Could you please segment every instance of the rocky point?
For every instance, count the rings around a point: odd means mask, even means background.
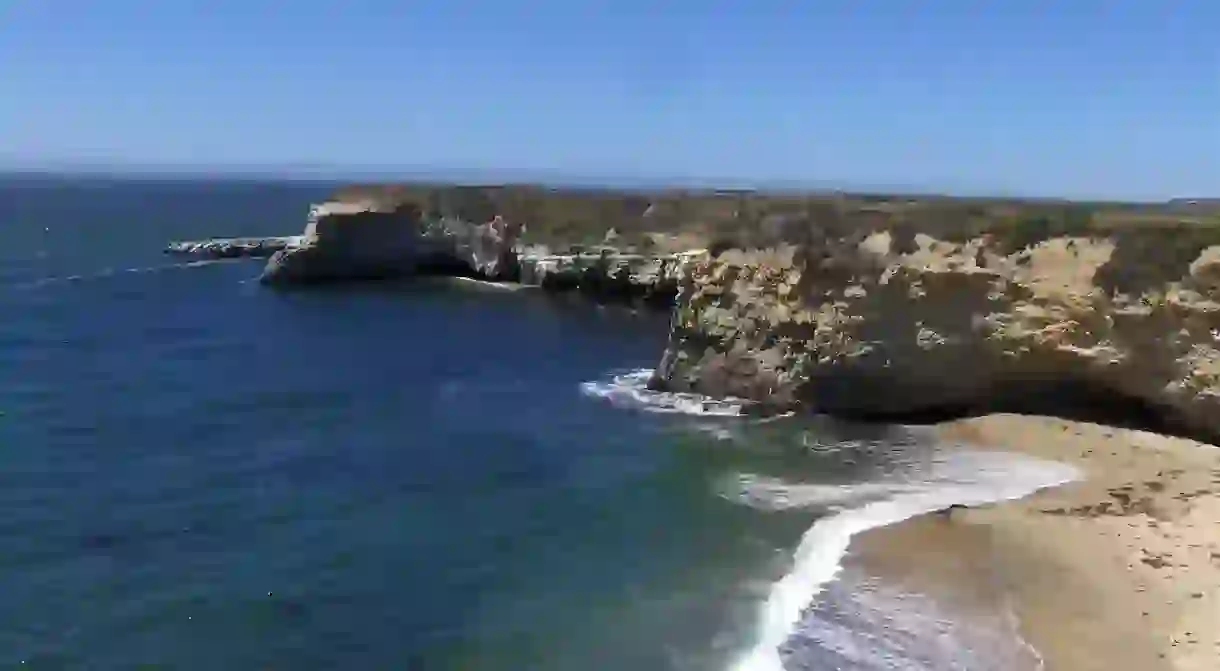
[[[803,406],[840,414],[889,416],[948,409],[961,412],[1013,405],[1070,388],[1078,400],[1092,393],[1133,400],[1171,427],[1216,438],[1220,435],[1220,241],[1196,234],[1187,245],[1170,231],[1138,230],[1044,237],[1015,250],[990,233],[955,242],[912,231],[812,226],[797,244],[781,242],[763,249],[730,249],[693,266],[677,300],[669,345],[651,383],[656,388],[748,398],[773,411]]]

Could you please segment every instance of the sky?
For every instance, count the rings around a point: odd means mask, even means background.
[[[457,0],[0,0],[0,166],[14,168],[49,165],[173,166],[215,170],[255,168],[338,171],[478,170],[506,176],[526,173],[851,188],[895,188],[960,193],[1144,199],[1220,195],[1220,3],[1215,0],[790,0],[693,1]]]

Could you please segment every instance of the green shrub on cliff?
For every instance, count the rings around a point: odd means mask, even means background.
[[[1051,208],[1038,208],[1031,212],[1022,213],[1012,225],[992,227],[990,231],[1009,252],[1015,252],[1054,237],[1088,237],[1096,232],[1093,226],[1093,214],[1087,207],[1071,205]]]

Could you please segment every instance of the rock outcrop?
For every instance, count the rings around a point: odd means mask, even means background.
[[[168,254],[190,256],[205,259],[238,258],[267,258],[279,251],[299,245],[303,236],[282,236],[280,237],[252,238],[221,238],[199,241],[179,241],[168,244],[164,252]]]
[[[409,276],[416,274],[460,275],[495,281],[516,282],[558,292],[577,292],[599,300],[647,303],[667,307],[672,305],[679,279],[692,259],[704,254],[701,250],[677,254],[639,254],[605,246],[588,249],[577,246],[566,253],[552,253],[546,246],[518,244],[525,225],[494,214],[486,224],[475,224],[450,216],[425,216],[413,205],[384,205],[373,203],[329,203],[313,206],[305,233],[271,257],[261,278],[265,284],[294,285],[331,281]]]
[[[554,291],[575,291],[601,299],[644,303],[661,307],[671,306],[677,293],[680,279],[685,275],[693,261],[706,255],[704,250],[662,255],[647,255],[632,253],[622,253],[615,249],[604,247],[590,251],[581,250],[566,254],[551,254],[546,248],[526,247],[519,251],[520,282],[525,285],[535,286]]]
[[[652,387],[757,400],[763,409],[782,410],[800,406],[855,416],[892,416],[948,409],[962,411],[1019,405],[1024,401],[1054,402],[1058,391],[1085,392],[1132,400],[1173,429],[1220,439],[1220,231],[1139,229],[1091,232],[1081,237],[1044,235],[1022,242],[1020,249],[990,233],[947,240],[896,228],[807,226],[801,233],[756,250],[730,249],[693,266],[679,293],[669,346],[652,380]]]
[[[423,273],[471,274],[490,279],[511,279],[516,274],[512,251],[518,229],[498,218],[486,224],[477,225],[450,219],[426,220],[418,207],[408,204],[352,203],[333,202],[313,206],[300,244],[276,253],[268,262],[261,279],[264,283],[283,285],[342,280],[397,277]]]

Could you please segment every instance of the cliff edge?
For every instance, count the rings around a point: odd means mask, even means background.
[[[1052,403],[1130,402],[1129,411],[1149,414],[1135,421],[1161,423],[1178,431],[1220,439],[1220,228],[1213,226],[1056,231],[1049,227],[1005,232],[919,232],[903,226],[861,226],[830,222],[791,224],[779,238],[755,249],[728,249],[694,266],[680,288],[669,344],[650,384],[656,388],[752,399],[771,412],[800,407],[856,416],[890,417],[942,411],[963,412],[1032,407],[1046,413]]]
[[[425,218],[419,207],[409,203],[368,202],[329,202],[312,206],[305,230],[292,246],[284,248],[271,256],[261,277],[263,283],[285,285],[351,279],[386,278],[432,272],[479,276],[488,279],[515,279],[519,273],[513,248],[521,228],[498,217],[482,225],[446,218]]]
[[[276,248],[259,279],[265,284],[288,286],[370,279],[406,277],[424,274],[458,276],[535,286],[556,292],[577,291],[600,301],[627,302],[669,308],[687,265],[705,251],[657,252],[639,253],[635,247],[616,248],[618,233],[612,228],[597,246],[569,244],[561,254],[542,244],[519,244],[528,224],[492,213],[490,220],[478,225],[443,211],[426,212],[415,202],[386,200],[332,201],[312,206],[304,233],[286,238],[216,240],[172,243],[166,251],[210,257],[219,255],[259,257]]]

